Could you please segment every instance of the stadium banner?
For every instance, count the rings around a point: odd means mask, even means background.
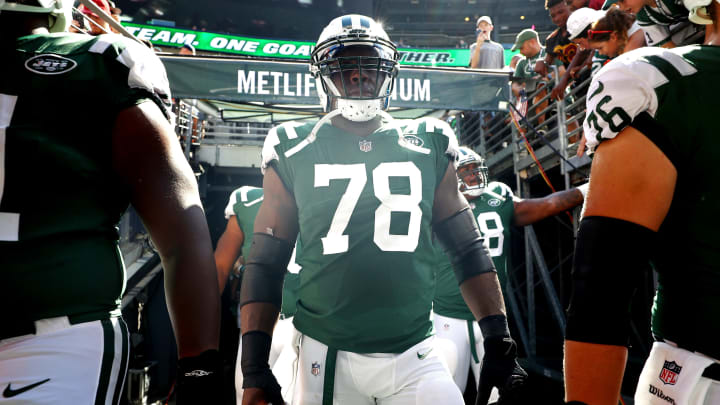
[[[218,100],[234,102],[260,102],[268,104],[284,104],[317,105],[316,81],[309,72],[307,62],[264,61],[175,56],[162,56],[168,75],[174,97]],[[391,101],[392,106],[410,108],[476,110],[505,110],[509,92],[509,72],[475,71],[467,69],[403,67],[396,81]]]
[[[197,51],[219,52],[246,56],[297,59],[308,60],[315,43],[254,38],[172,28],[123,22],[123,26],[131,33],[140,39],[150,41],[153,45],[162,46],[180,47],[185,44],[191,44]],[[423,49],[399,48],[400,64],[412,66],[469,67],[470,62],[470,54],[469,49]]]

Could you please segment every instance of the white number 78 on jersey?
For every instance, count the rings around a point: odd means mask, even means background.
[[[415,250],[418,244],[422,215],[422,211],[419,205],[422,200],[422,180],[420,170],[411,162],[384,162],[372,170],[374,195],[382,202],[375,212],[374,229],[374,242],[382,251],[400,251],[411,252]],[[349,236],[344,234],[360,196],[367,182],[366,164],[315,164],[315,187],[328,187],[331,180],[349,179],[348,187],[340,199],[326,236],[322,238],[323,254],[327,255],[347,252],[349,243]],[[390,225],[392,212],[408,212],[410,217],[407,235],[390,234]],[[389,183],[389,177],[407,177],[410,185],[410,194],[391,194]]]

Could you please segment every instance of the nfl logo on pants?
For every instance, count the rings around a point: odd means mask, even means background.
[[[313,376],[318,376],[320,373],[320,364],[317,362],[313,362],[312,365],[311,372]]]
[[[682,368],[682,367],[673,361],[665,361],[663,367],[659,376],[659,379],[665,384],[671,385],[675,385]]]

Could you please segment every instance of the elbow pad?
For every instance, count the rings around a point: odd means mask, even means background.
[[[641,282],[644,271],[650,268],[650,252],[656,237],[656,232],[637,224],[614,218],[593,216],[583,219],[577,238],[572,274],[572,291],[567,315],[566,339],[582,342],[621,346],[626,346],[629,340],[631,319],[630,306],[634,293]]]
[[[458,283],[461,284],[466,280],[477,275],[489,272],[497,272],[486,248],[471,209],[467,207],[457,213],[434,225],[434,231],[437,237],[451,261]]]
[[[245,266],[241,288],[240,301],[241,306],[254,302],[269,302],[280,308],[282,304],[282,292],[284,279],[294,246],[289,242],[264,233],[254,233],[251,248]]]

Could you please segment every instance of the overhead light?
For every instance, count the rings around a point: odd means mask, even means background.
[[[467,15],[464,19],[464,21],[469,22],[470,21],[470,17],[467,17]]]
[[[520,17],[521,20],[524,20],[525,18],[524,14],[523,16],[522,14]]]

